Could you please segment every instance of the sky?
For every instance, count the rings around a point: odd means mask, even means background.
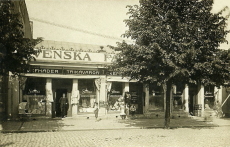
[[[116,45],[116,42],[120,42],[125,39],[120,36],[125,33],[128,29],[123,21],[123,20],[129,18],[126,14],[128,11],[127,5],[132,5],[139,4],[139,0],[25,0],[26,2],[28,13],[31,21],[33,21],[33,38],[42,37],[46,40],[50,40],[70,42],[87,44],[104,45]],[[213,12],[217,12],[221,10],[224,6],[228,6],[230,9],[230,0],[215,0],[213,10]],[[220,48],[230,48],[230,44],[222,44]],[[37,21],[37,19],[45,21],[54,24],[54,25]],[[228,28],[230,29],[230,18]],[[61,25],[65,27],[59,27],[56,25]],[[229,43],[230,41],[230,34],[228,37]],[[91,33],[96,34],[98,35],[92,35]]]

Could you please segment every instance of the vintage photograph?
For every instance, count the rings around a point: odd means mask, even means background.
[[[0,0],[0,147],[156,147],[230,147],[230,25],[230,0]]]

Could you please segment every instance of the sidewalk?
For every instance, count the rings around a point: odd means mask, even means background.
[[[26,121],[6,121],[2,123],[2,126],[0,126],[0,132],[6,133],[13,132],[19,132],[17,133],[26,132],[40,132],[63,131],[72,131],[95,130],[102,130],[125,129],[143,129],[164,128],[164,118],[146,119],[141,118],[131,119],[127,119],[123,120],[118,116],[113,114],[105,116],[100,116],[98,120],[96,121],[93,115],[83,116],[61,118],[53,118],[55,119],[47,118],[32,118]],[[211,127],[226,126],[230,126],[230,118],[204,120],[204,118],[198,117],[189,117],[185,118],[179,118],[171,119],[170,126],[172,129],[177,128],[190,128]]]

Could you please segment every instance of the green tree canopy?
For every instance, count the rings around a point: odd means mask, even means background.
[[[16,74],[22,72],[28,67],[26,61],[33,59],[33,55],[37,53],[37,52],[38,51],[34,50],[34,46],[42,40],[41,38],[35,39],[25,38],[24,35],[23,23],[19,13],[15,13],[14,9],[14,4],[12,1],[8,0],[3,0],[5,1],[0,1],[0,60],[1,70],[0,75],[4,73],[8,73],[8,71],[10,71],[14,74]]]
[[[129,19],[125,20],[125,24],[130,28],[125,32],[124,37],[128,37],[135,41],[135,43],[130,45],[125,42],[119,43],[116,49],[121,51],[114,63],[115,67],[125,76],[132,76],[130,77],[145,82],[152,82],[156,81],[161,84],[170,79],[174,81],[178,80],[190,83],[195,83],[199,82],[211,84],[220,85],[227,79],[229,72],[223,63],[229,58],[220,57],[222,50],[218,49],[220,44],[226,42],[225,36],[230,32],[226,29],[228,16],[223,16],[222,13],[227,10],[227,7],[218,13],[214,14],[211,12],[213,3],[213,0],[140,0],[140,5],[128,6]]]

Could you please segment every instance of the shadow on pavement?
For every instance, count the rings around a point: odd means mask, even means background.
[[[174,119],[170,119],[170,128],[176,129],[174,128],[193,128],[200,127],[198,128],[207,127],[217,127],[217,125],[213,124],[212,121],[201,121],[190,118],[178,118]],[[160,128],[164,128],[164,119],[160,118],[156,119],[140,119],[136,118],[134,119],[129,119],[121,120],[117,121],[120,123],[124,123],[128,125],[126,126],[132,127],[136,127],[144,129]]]
[[[66,125],[60,121],[62,120],[60,119],[44,119],[38,118],[40,119],[33,118],[32,119],[22,120],[14,120],[2,121],[0,124],[1,125],[0,132],[5,133],[11,133],[18,132],[16,133],[25,132],[42,132],[53,131],[57,131],[63,127]]]

